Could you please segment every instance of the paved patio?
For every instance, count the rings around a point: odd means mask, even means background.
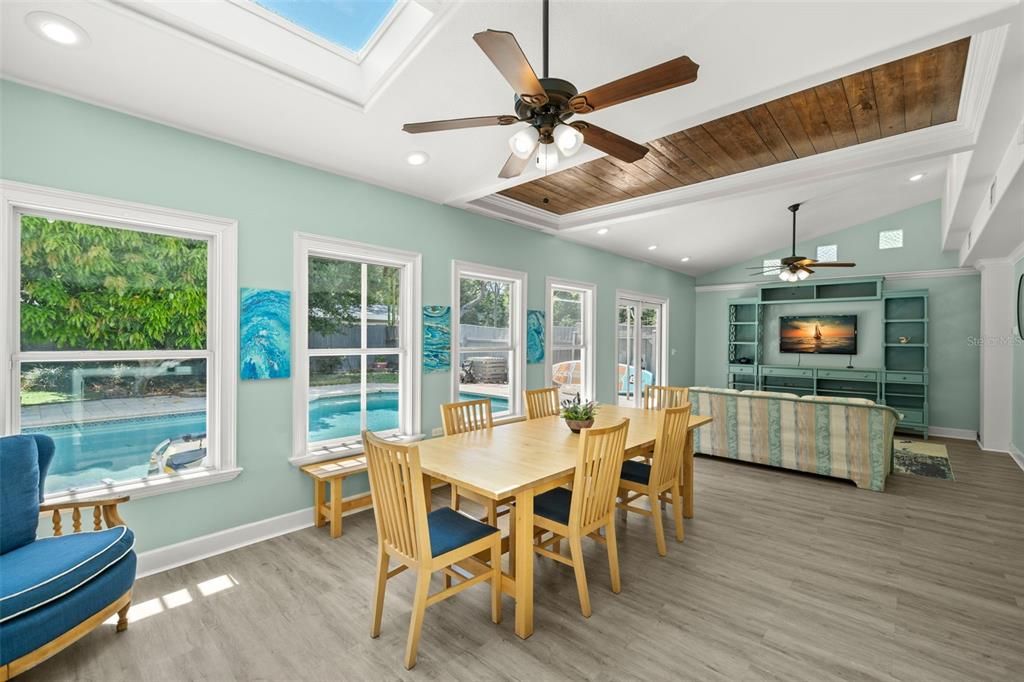
[[[25,406],[21,407],[21,427],[27,429],[72,423],[148,417],[206,411],[206,397],[181,397],[153,396],[138,398],[117,398]]]

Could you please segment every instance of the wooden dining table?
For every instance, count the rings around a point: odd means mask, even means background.
[[[499,425],[492,428],[422,441],[418,445],[424,480],[438,479],[493,500],[515,499],[514,516],[516,532],[510,541],[515,543],[514,561],[510,562],[510,571],[503,574],[502,590],[515,599],[515,633],[524,639],[532,635],[534,627],[533,610],[533,536],[534,496],[571,482],[576,465],[580,436],[571,432],[560,417],[554,416]],[[630,420],[625,455],[627,459],[650,452],[656,438],[659,411],[607,405],[601,405],[594,426],[599,427],[613,425],[625,418]],[[693,430],[710,422],[712,417],[695,415],[690,418],[681,474],[685,517],[693,517]],[[482,561],[472,560],[459,566],[474,574],[488,569]]]

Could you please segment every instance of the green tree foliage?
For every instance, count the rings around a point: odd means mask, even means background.
[[[506,328],[510,327],[510,283],[491,280],[463,278],[460,283],[461,324]]]
[[[203,241],[24,215],[21,221],[21,337],[23,350],[167,350],[200,349],[206,347],[207,287],[207,243]]]
[[[361,264],[357,262],[317,257],[310,257],[308,267],[309,291],[309,315],[308,322],[310,331],[328,335],[338,332],[344,326],[359,325],[361,313]],[[367,306],[385,306],[387,310],[387,326],[392,329],[397,323],[401,271],[397,268],[379,265],[367,265]]]

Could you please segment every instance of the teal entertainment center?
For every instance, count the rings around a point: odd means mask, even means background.
[[[728,388],[850,398],[863,398],[891,406],[903,415],[897,430],[919,433],[927,439],[929,421],[928,316],[928,290],[886,290],[883,277],[867,278],[824,280],[797,284],[775,283],[760,286],[756,297],[728,300],[728,351],[727,384]],[[844,307],[856,304],[878,338],[877,366],[857,367],[856,357],[866,355],[864,347],[850,357],[846,367],[814,360],[825,356],[797,355],[796,364],[782,363],[766,345],[765,330],[776,318],[781,306],[795,306],[829,315],[848,313]]]

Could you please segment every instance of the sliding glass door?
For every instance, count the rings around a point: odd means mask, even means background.
[[[642,407],[644,386],[664,384],[663,374],[666,360],[665,345],[665,333],[668,301],[651,296],[620,293],[617,298],[616,351],[616,372],[617,402],[620,406]]]

